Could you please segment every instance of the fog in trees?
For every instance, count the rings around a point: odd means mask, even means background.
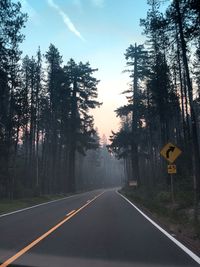
[[[111,143],[108,148],[119,158],[124,159],[127,186],[130,181],[134,181],[143,188],[146,193],[153,196],[158,192],[159,193],[170,191],[170,177],[167,172],[167,164],[160,154],[161,149],[169,142],[177,145],[183,152],[182,156],[176,161],[178,172],[175,178],[175,188],[177,195],[185,196],[185,207],[190,207],[193,202],[194,218],[197,222],[198,216],[198,206],[200,199],[200,156],[199,151],[200,147],[199,92],[199,38],[200,34],[199,11],[199,1],[183,1],[175,0],[170,2],[165,12],[161,12],[163,2],[158,0],[148,0],[149,8],[146,18],[142,19],[140,23],[147,40],[145,44],[132,43],[125,52],[125,57],[127,61],[127,66],[126,70],[130,73],[131,86],[123,92],[127,97],[127,105],[120,107],[116,110],[116,115],[120,117],[121,121],[121,127],[119,131],[113,133],[110,139]]]
[[[25,37],[21,32],[27,21],[27,15],[21,12],[21,4],[10,0],[0,1],[1,32],[0,47],[0,163],[0,198],[13,198],[35,196],[43,194],[64,194],[84,190],[88,190],[105,187],[111,187],[121,184],[123,166],[118,163],[114,157],[108,153],[105,142],[102,144],[97,132],[94,128],[94,119],[90,111],[102,105],[98,100],[97,86],[100,81],[94,76],[98,69],[91,66],[89,62],[75,62],[72,58],[64,62],[58,48],[51,43],[47,51],[41,51],[39,46],[36,55],[29,55],[23,56],[20,50],[20,45]]]
[[[25,37],[21,32],[28,19],[26,14],[22,13],[20,4],[10,0],[0,1],[1,34],[0,39],[0,198],[9,198],[60,193],[64,194],[100,188],[107,188],[122,185],[128,185],[130,181],[134,181],[148,194],[158,192],[169,192],[170,182],[165,160],[161,158],[160,151],[169,141],[177,145],[183,152],[177,163],[178,172],[175,178],[175,189],[178,194],[186,196],[187,204],[192,203],[196,221],[200,196],[200,77],[200,44],[199,1],[195,0],[176,0],[168,2],[166,10],[162,8],[163,1],[155,0],[148,0],[149,9],[145,18],[140,19],[141,30],[146,38],[146,43],[140,43],[136,40],[129,44],[124,52],[124,57],[127,63],[123,71],[129,74],[129,86],[120,89],[127,99],[125,105],[115,108],[116,115],[120,120],[120,128],[112,133],[110,137],[100,136],[96,128],[92,112],[96,108],[100,108],[102,104],[98,99],[98,86],[100,82],[96,77],[98,72],[98,66],[91,66],[89,62],[76,62],[72,57],[64,60],[58,48],[53,44],[49,44],[47,51],[42,51],[38,46],[36,55],[23,55],[20,46]]]

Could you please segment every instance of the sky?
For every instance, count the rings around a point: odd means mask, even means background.
[[[145,18],[148,8],[145,0],[20,0],[22,7],[22,11],[27,12],[29,17],[26,27],[23,31],[26,37],[21,47],[24,57],[27,53],[30,56],[35,55],[39,45],[43,54],[47,51],[50,43],[54,44],[58,49],[63,57],[64,64],[71,58],[78,62],[85,62],[89,61],[91,66],[99,70],[93,75],[100,80],[98,87],[99,100],[104,105],[91,112],[94,116],[95,126],[98,130],[101,137],[104,133],[108,139],[111,134],[111,130],[116,131],[119,129],[119,120],[115,115],[114,110],[120,106],[126,104],[126,97],[120,93],[127,89],[131,81],[127,73],[123,73],[126,63],[124,54],[129,45],[136,43],[141,44],[145,42],[145,37],[142,33],[143,29],[139,26],[140,18]]]

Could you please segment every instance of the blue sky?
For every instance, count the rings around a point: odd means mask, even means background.
[[[139,25],[140,18],[145,18],[148,7],[145,0],[20,0],[23,6],[23,10],[29,14],[29,19],[25,29],[23,31],[26,36],[26,38],[22,45],[23,54],[33,56],[36,52],[39,45],[43,54],[48,48],[51,42],[59,49],[65,63],[72,57],[77,61],[89,61],[92,67],[100,69],[95,75],[101,81],[98,86],[99,100],[103,102],[102,107],[93,112],[95,119],[95,126],[97,126],[101,136],[104,132],[108,138],[112,130],[117,130],[119,126],[119,121],[115,116],[114,110],[118,107],[126,102],[125,97],[119,94],[127,88],[130,81],[127,75],[122,73],[125,67],[124,52],[129,45],[136,42],[140,44],[145,41],[145,36],[142,35],[142,29]]]

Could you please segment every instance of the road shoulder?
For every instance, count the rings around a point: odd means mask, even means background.
[[[183,238],[178,233],[176,234],[170,230],[170,225],[162,218],[161,218],[142,205],[137,203],[136,203],[129,197],[128,199],[125,193],[119,190],[115,192],[119,195],[130,204],[141,214],[151,223],[160,231],[164,234],[189,255],[191,257],[199,264],[200,264],[200,247],[196,246],[195,246]]]

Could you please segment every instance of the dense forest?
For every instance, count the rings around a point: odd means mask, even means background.
[[[133,43],[127,49],[124,55],[128,65],[124,71],[130,73],[130,86],[123,91],[127,99],[127,104],[118,108],[115,112],[121,120],[121,129],[117,132],[113,132],[110,139],[111,143],[108,147],[117,157],[123,159],[126,171],[126,181],[127,185],[132,180],[140,186],[146,188],[146,192],[159,192],[170,190],[170,177],[167,172],[167,162],[160,154],[161,149],[169,142],[181,149],[182,154],[177,160],[177,174],[173,176],[176,194],[182,194],[188,204],[193,202],[196,220],[200,196],[200,136],[200,6],[198,0],[176,0],[169,2],[165,12],[161,12],[163,8],[163,1],[148,0],[149,9],[146,18],[141,19],[140,23],[142,32],[146,37],[146,44]]]
[[[170,191],[170,177],[167,171],[167,163],[160,153],[161,149],[169,142],[181,149],[182,153],[176,162],[177,166],[177,174],[173,176],[175,193],[180,194],[193,206],[195,219],[197,218],[200,196],[200,15],[199,0],[175,0],[168,3],[168,7],[163,12],[163,1],[155,0],[148,0],[149,9],[146,18],[141,19],[141,30],[146,39],[145,44],[137,44],[137,40],[127,48],[124,55],[128,65],[124,71],[128,73],[130,78],[129,88],[121,88],[127,100],[127,104],[116,109],[116,116],[120,118],[120,128],[118,132],[113,132],[108,146],[105,136],[101,141],[98,132],[94,127],[94,119],[90,111],[101,106],[98,97],[97,87],[100,81],[94,76],[98,69],[91,67],[89,62],[76,62],[72,59],[64,62],[59,51],[53,44],[49,45],[48,51],[41,51],[39,47],[36,55],[23,56],[20,46],[25,37],[22,32],[29,17],[21,11],[21,4],[8,0],[0,1],[0,120],[0,198],[13,198],[46,194],[65,193],[119,185],[123,182],[128,185],[132,181],[140,187],[145,188],[146,192],[161,192]]]
[[[93,117],[89,111],[101,105],[98,101],[97,86],[99,82],[94,76],[97,69],[92,68],[88,62],[82,62],[76,63],[72,58],[64,64],[61,54],[54,45],[50,44],[48,51],[42,54],[39,47],[36,55],[23,57],[19,47],[25,37],[21,32],[27,23],[28,15],[21,12],[21,4],[6,0],[2,0],[0,4],[1,31],[0,36],[0,198],[9,198],[24,197],[45,194],[49,194],[73,192],[101,187],[112,186],[115,182],[106,174],[105,161],[107,166],[111,166],[114,172],[119,169],[115,159],[107,152],[105,143],[101,144],[97,129],[94,129]],[[116,179],[120,183],[122,178],[119,170]]]

